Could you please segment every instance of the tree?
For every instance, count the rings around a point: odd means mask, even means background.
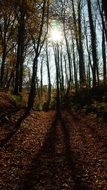
[[[105,39],[105,35],[104,28],[102,28],[102,52],[103,66],[103,80],[105,85],[107,81],[106,82],[107,78],[107,73],[106,60],[106,48]]]
[[[54,53],[55,64],[56,70],[56,111],[59,115],[60,113],[60,104],[61,106],[60,102],[61,104],[60,99],[60,74],[59,59],[59,46],[58,41],[55,45],[54,47],[53,45]]]
[[[93,20],[92,11],[91,5],[92,7],[92,5],[90,0],[87,0],[88,13],[89,19],[90,29],[91,39],[92,51],[93,65],[93,87],[97,86],[96,85],[96,75],[98,64],[97,50],[96,45],[97,47],[96,35],[95,28]]]
[[[14,90],[14,94],[17,95],[22,91],[23,73],[23,69],[24,57],[24,53],[25,37],[25,31],[26,15],[26,2],[25,0],[21,1],[21,0],[17,3],[16,1],[15,4],[16,10],[18,11],[17,14],[18,27],[17,48],[17,54],[16,69],[15,84]]]
[[[48,97],[47,108],[49,108],[51,99],[51,77],[50,72],[49,59],[49,54],[48,47],[48,43],[46,40],[46,63],[47,67],[48,81]]]
[[[0,17],[1,22],[0,23],[0,45],[2,61],[1,65],[0,82],[2,87],[4,87],[4,79],[6,63],[6,58],[10,52],[12,52],[16,45],[15,39],[16,37],[16,17],[14,15],[13,9],[11,9],[11,6],[9,1],[3,1],[1,2],[0,0],[0,8],[1,12]]]
[[[46,0],[42,0],[44,1],[40,2],[40,8],[39,12],[41,10],[39,18],[39,22],[37,23],[38,25],[38,34],[37,32],[35,37],[35,33],[37,29],[35,29],[35,25],[33,25],[33,28],[31,28],[31,24],[30,27],[31,30],[30,33],[33,44],[35,56],[34,57],[33,63],[33,67],[31,83],[31,87],[29,96],[28,105],[28,111],[30,111],[30,110],[33,106],[34,101],[36,92],[34,91],[36,90],[35,87],[35,82],[37,75],[38,59],[39,56],[42,48],[44,44],[44,40],[45,41],[48,30],[48,25],[49,9],[49,0],[48,1]],[[32,29],[34,30],[35,30],[33,34],[32,32]],[[46,24],[47,21],[47,26]]]
[[[102,6],[105,14],[106,20],[106,24],[107,22],[107,4],[106,0],[102,0]]]
[[[85,67],[84,58],[83,45],[82,40],[83,42],[82,26],[81,27],[82,23],[81,25],[82,20],[81,22],[82,18],[81,17],[82,6],[82,2],[83,1],[79,0],[78,5],[78,28],[79,32],[78,30],[79,36],[78,48],[79,54],[79,66],[80,80],[80,84],[81,86],[84,85],[86,79],[85,78]]]

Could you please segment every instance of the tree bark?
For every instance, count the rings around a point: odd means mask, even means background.
[[[48,50],[48,45],[46,41],[46,53],[47,63],[47,67],[48,81],[48,103],[47,101],[48,105],[47,107],[49,108],[51,100],[51,79],[50,72],[49,63]]]
[[[18,41],[17,54],[16,69],[15,84],[14,90],[14,94],[18,95],[22,90],[23,74],[23,70],[24,54],[24,47],[25,31],[25,12],[23,8],[23,3],[20,8],[20,16],[19,20],[18,35]]]
[[[95,27],[93,21],[92,13],[91,2],[90,0],[87,0],[88,12],[89,19],[90,29],[91,38],[92,50],[93,65],[93,88],[96,87],[96,77],[98,64],[97,51],[96,44],[97,46],[96,40],[96,36]]]
[[[36,91],[35,85],[37,76],[37,70],[38,58],[36,55],[33,61],[33,72],[31,82],[31,87],[29,95],[28,104],[27,110],[30,111],[33,106],[35,97]]]

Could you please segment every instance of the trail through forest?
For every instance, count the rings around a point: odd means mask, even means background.
[[[107,184],[107,180],[106,178],[107,174],[106,167],[107,164],[106,137],[107,132],[106,127],[106,123],[100,119],[95,118],[92,114],[87,115],[80,113],[69,113],[65,110],[60,116],[53,111],[43,112],[32,111],[31,114],[19,122],[20,126],[18,126],[16,131],[15,127],[17,123],[23,115],[24,110],[15,110],[15,106],[13,106],[11,115],[8,115],[8,109],[6,108],[7,112],[4,111],[5,115],[3,120],[1,120],[0,135],[1,152],[0,155],[0,189],[7,190],[13,190],[11,189],[20,190],[28,189],[31,190],[56,190],[85,190],[83,189],[92,190],[106,190]],[[6,138],[11,134],[13,135],[9,138]],[[5,105],[9,105],[9,100]]]
[[[70,0],[66,1],[58,0],[53,1],[47,0],[34,0],[30,1],[26,0],[0,0],[0,190],[107,190],[107,11],[106,0]]]

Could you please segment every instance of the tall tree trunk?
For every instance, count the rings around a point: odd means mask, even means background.
[[[82,40],[83,36],[82,38],[82,33],[81,18],[81,0],[78,2],[78,20],[79,34],[79,67],[80,81],[80,86],[82,86],[85,82],[86,78],[85,80],[85,68],[84,59],[83,44]]]
[[[59,63],[59,46],[57,43],[56,46],[54,50],[55,65],[56,69],[56,85],[57,89],[56,96],[56,111],[59,115],[60,113],[60,86],[59,88],[60,82],[60,78]]]
[[[0,81],[2,88],[3,86],[3,82],[4,76],[5,66],[6,52],[6,45],[4,41],[4,45],[2,57],[1,71]]]
[[[100,0],[97,0],[97,2],[100,14],[102,21],[102,26],[105,32],[106,42],[107,40],[107,21],[106,23],[107,19],[105,19],[105,17],[103,13],[104,11],[103,6]]]
[[[74,4],[74,0],[71,1],[72,4],[73,18],[75,30],[75,38],[78,52],[79,58],[79,68],[80,82],[80,86],[85,83],[85,70],[84,57],[83,50],[82,37],[81,22],[81,0],[78,2],[78,25],[77,23],[75,9]],[[72,28],[71,30],[71,36],[72,34]],[[78,33],[79,31],[79,35]]]
[[[33,72],[31,82],[31,87],[29,95],[28,104],[27,110],[30,111],[33,106],[36,92],[36,84],[37,74],[37,70],[38,58],[36,55],[33,61]]]
[[[64,32],[64,36],[66,45],[67,54],[68,58],[69,70],[69,78],[68,91],[69,92],[72,80],[72,76],[71,67],[71,54],[68,42],[65,30],[65,23],[63,23]]]
[[[96,45],[97,45],[96,41],[96,37],[95,26],[94,25],[92,13],[91,2],[90,0],[87,0],[88,12],[89,19],[90,29],[91,39],[92,51],[93,65],[93,87],[97,86],[96,85],[96,77],[98,64],[97,51]]]
[[[78,86],[77,73],[76,63],[75,59],[75,55],[74,44],[74,40],[72,35],[72,45],[73,57],[74,71],[75,87],[77,93],[78,90]]]
[[[105,85],[107,81],[106,82],[107,78],[107,73],[106,69],[107,71],[106,64],[106,52],[105,39],[105,33],[103,28],[102,31],[102,51],[103,65],[103,81]]]
[[[84,32],[86,40],[86,47],[88,55],[88,75],[87,73],[88,79],[88,85],[90,89],[91,85],[91,71],[93,76],[93,66],[91,62],[91,54],[89,49],[89,45],[87,31],[87,25],[85,19],[85,13],[84,15]]]
[[[46,53],[47,63],[47,67],[48,81],[48,103],[47,101],[48,105],[48,109],[49,108],[51,99],[51,78],[50,73],[49,62],[48,49],[48,45],[46,41]]]
[[[46,4],[47,5],[46,3],[49,3],[49,0],[48,2],[45,0],[44,0],[42,10],[42,14],[41,12],[42,16],[40,26],[39,34],[38,39],[35,44],[35,40],[33,37],[32,39],[34,47],[35,55],[35,57],[33,63],[33,70],[31,83],[31,87],[29,95],[28,104],[27,111],[29,112],[33,106],[35,98],[36,90],[35,80],[37,79],[37,74],[38,60],[39,54],[40,56],[41,49],[43,46],[45,40],[46,34],[43,41],[41,39],[43,33],[43,29],[45,17]],[[47,15],[47,23],[48,21],[48,13]],[[41,44],[42,42],[42,46]]]
[[[102,6],[105,14],[106,20],[106,24],[107,22],[107,1],[106,0],[102,0]]]
[[[18,35],[18,41],[17,54],[16,69],[15,85],[14,90],[14,94],[17,94],[15,95],[20,94],[18,93],[22,91],[23,73],[23,69],[24,55],[24,48],[25,32],[25,12],[23,8],[23,3],[20,8],[20,16],[19,20]]]
[[[3,20],[4,24],[3,22],[3,34],[1,34],[1,39],[3,51],[2,53],[2,57],[1,70],[0,82],[2,87],[4,87],[4,80],[5,68],[5,64],[7,53],[7,36],[9,24],[7,17],[5,18],[4,16]],[[2,33],[2,28],[1,31]]]
[[[61,88],[60,86],[61,94],[65,93],[64,92],[64,81],[63,68],[63,62],[62,58],[63,58],[62,48],[61,46],[60,59],[60,67],[61,79],[60,78],[61,82]]]
[[[40,95],[42,98],[43,94],[43,61],[41,61],[41,63],[40,73],[41,77],[40,86],[41,90]]]
[[[66,82],[67,90],[68,88],[68,82],[69,84],[68,79],[67,66],[67,61],[65,55],[64,57],[65,69]]]

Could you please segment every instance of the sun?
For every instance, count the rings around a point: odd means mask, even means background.
[[[50,34],[50,38],[52,42],[58,43],[62,41],[63,37],[62,36],[62,32],[58,29],[51,29]]]

